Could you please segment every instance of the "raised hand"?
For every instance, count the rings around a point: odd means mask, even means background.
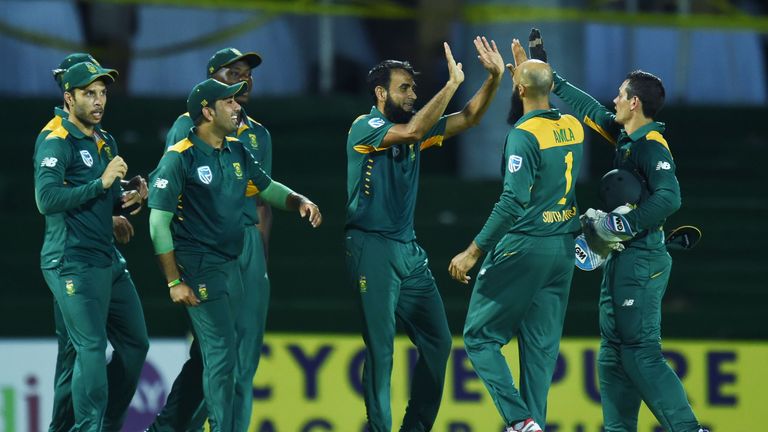
[[[495,41],[491,40],[490,45],[486,37],[477,36],[474,40],[474,44],[478,54],[478,58],[483,67],[494,77],[499,77],[502,73],[504,69],[504,62],[502,57],[498,50]]]
[[[448,65],[449,77],[449,82],[453,83],[457,85],[461,84],[464,80],[464,73],[462,69],[462,64],[455,61],[450,48],[446,41],[444,43],[444,47],[446,59]]]
[[[514,64],[510,63],[506,65],[511,77],[514,77],[514,72],[515,68],[524,62],[528,60],[528,58],[524,48],[523,48],[518,39],[513,39],[511,46],[511,50],[513,54]]]
[[[544,48],[544,44],[539,29],[535,28],[532,28],[529,37],[529,49],[530,55],[532,59],[536,59],[547,63],[547,54]]]

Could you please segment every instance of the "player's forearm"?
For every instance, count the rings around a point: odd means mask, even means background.
[[[66,211],[82,205],[94,198],[105,192],[100,178],[81,186],[73,187],[64,185],[61,179],[50,180],[46,179],[39,179],[37,183],[36,192],[36,202],[40,213],[44,215]]]
[[[668,188],[658,189],[651,194],[648,199],[643,202],[635,209],[626,215],[631,227],[637,232],[660,225],[664,220],[676,212],[681,207],[681,198],[679,188],[670,187]]]
[[[459,84],[449,81],[428,103],[413,116],[407,125],[407,134],[416,140],[421,139],[440,118],[443,114],[448,104],[458,88]]]
[[[499,201],[495,204],[491,214],[479,234],[475,237],[474,242],[482,251],[489,252],[498,242],[511,228],[515,222],[523,213],[523,205],[517,202],[510,191],[504,191]]]
[[[618,135],[619,128],[615,121],[615,115],[590,95],[567,81],[556,73],[553,73],[554,83],[553,93],[569,106],[585,124],[602,135],[605,139],[614,144]]]
[[[449,137],[459,133],[478,124],[487,110],[495,96],[501,81],[501,76],[494,76],[491,73],[480,88],[475,94],[467,103],[461,111],[448,117],[445,136]]]
[[[165,277],[167,282],[174,281],[181,278],[176,260],[175,259],[175,252],[176,251],[172,250],[163,254],[157,255],[158,262]]]

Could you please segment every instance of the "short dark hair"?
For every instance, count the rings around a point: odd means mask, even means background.
[[[366,80],[368,89],[374,100],[375,103],[376,97],[375,91],[376,87],[381,86],[388,90],[391,79],[391,70],[396,69],[401,69],[409,73],[414,78],[419,74],[408,61],[389,60],[385,60],[373,67],[368,73]]]
[[[665,90],[661,79],[653,74],[641,70],[637,70],[629,73],[626,77],[628,81],[626,89],[627,97],[630,98],[637,96],[642,103],[642,107],[644,116],[653,119],[663,106],[665,99]]]

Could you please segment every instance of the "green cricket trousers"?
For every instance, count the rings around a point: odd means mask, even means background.
[[[236,332],[237,355],[235,393],[233,401],[234,431],[246,431],[249,425],[253,401],[253,378],[259,362],[263,343],[270,290],[269,280],[267,276],[263,245],[261,234],[257,226],[250,226],[245,229],[244,249],[237,261],[239,267],[243,288],[241,303],[241,311],[238,315],[235,326]],[[153,424],[149,427],[149,432],[192,431],[201,431],[209,414],[204,401],[202,384],[203,362],[198,339],[194,338],[190,348],[190,358],[184,364],[180,373],[174,382],[165,405]]]
[[[600,319],[601,343],[598,359],[598,369],[605,428],[606,432],[636,432],[641,400],[645,402],[656,418],[667,432],[695,432],[699,430],[699,424],[689,404],[683,387],[677,376],[664,359],[661,349],[661,305],[670,275],[672,260],[664,248],[654,251],[630,247],[619,253],[612,253],[605,264],[600,296]]]
[[[135,391],[149,346],[148,337],[141,303],[122,256],[115,249],[112,265],[107,267],[99,267],[63,258],[60,266],[54,269],[43,269],[43,275],[56,300],[70,340],[75,352],[71,369],[71,383],[69,388],[73,412],[73,431],[120,431],[126,412]],[[65,398],[67,386],[57,379],[57,399]],[[114,349],[108,365],[105,354],[108,340]],[[57,362],[57,368],[68,369],[67,364]]]
[[[368,233],[357,230],[347,230],[345,236],[347,277],[359,297],[363,320],[363,338],[367,349],[363,371],[363,387],[369,427],[372,432],[390,432],[392,427],[390,393],[390,385],[393,362],[393,345],[398,317],[410,339],[418,349],[419,357],[415,367],[408,405],[400,431],[430,431],[437,415],[442,395],[447,362],[451,346],[451,338],[443,303],[429,267],[426,253],[415,241],[399,242],[375,233]]]
[[[571,234],[543,237],[511,233],[504,236],[486,257],[479,272],[471,297],[464,330],[465,348],[475,370],[485,385],[501,417],[507,426],[531,417],[540,425],[546,424],[547,396],[559,351],[559,346],[574,268],[574,238]],[[517,389],[501,348],[510,342],[514,336],[518,341],[520,370],[520,385]]]

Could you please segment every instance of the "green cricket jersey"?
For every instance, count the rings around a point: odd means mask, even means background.
[[[573,116],[560,114],[556,109],[532,111],[520,118],[507,135],[502,163],[503,191],[484,227],[474,240],[483,251],[490,251],[506,233],[520,233],[532,236],[549,236],[575,233],[580,230],[579,215],[574,186],[581,167],[584,135],[583,127]]]
[[[390,239],[406,242],[416,239],[413,224],[418,187],[420,152],[432,146],[442,146],[446,124],[446,116],[442,117],[418,142],[398,144],[384,149],[379,148],[389,129],[394,125],[374,106],[369,114],[358,117],[353,123],[348,134],[347,147],[347,216],[345,229],[357,229],[367,232],[376,232]]]
[[[644,249],[660,249],[665,247],[664,240],[663,225],[666,219],[680,207],[681,201],[679,184],[675,175],[676,167],[667,142],[662,134],[665,127],[663,123],[652,122],[629,134],[615,121],[615,115],[589,95],[569,83],[556,73],[554,93],[573,108],[585,124],[599,133],[616,146],[616,154],[614,160],[614,167],[638,173],[645,182],[650,196],[641,201],[634,210],[626,215],[627,220],[638,235],[626,243],[630,247],[636,247]]]
[[[230,135],[239,139],[253,156],[267,175],[272,176],[272,148],[271,135],[264,126],[248,116],[245,111],[241,109],[241,123],[239,129]],[[177,118],[167,135],[165,151],[178,142],[186,138],[190,129],[195,125],[187,112]],[[254,186],[250,183],[246,194],[248,198],[244,209],[245,217],[245,225],[259,224],[259,219],[257,209],[257,200]]]
[[[175,250],[182,252],[201,253],[211,252],[229,259],[235,259],[242,250],[244,235],[243,208],[245,203],[247,183],[252,182],[256,193],[266,188],[272,181],[241,142],[235,138],[227,137],[222,149],[214,149],[199,138],[191,128],[186,138],[171,146],[162,158],[157,168],[150,174],[149,207],[175,213],[172,228]]]
[[[38,142],[34,157],[35,179],[35,196],[39,211],[46,216],[46,228],[41,256],[41,267],[46,269],[58,267],[62,257],[101,267],[109,266],[112,262],[113,252],[113,237],[112,217],[114,205],[119,204],[121,196],[120,182],[116,180],[108,190],[104,189],[100,177],[111,159],[118,154],[115,140],[106,132],[97,126],[92,137],[84,134],[71,122],[60,116],[48,122],[51,127],[60,122],[59,126],[49,131],[43,130],[40,135],[47,133],[46,137]]]

